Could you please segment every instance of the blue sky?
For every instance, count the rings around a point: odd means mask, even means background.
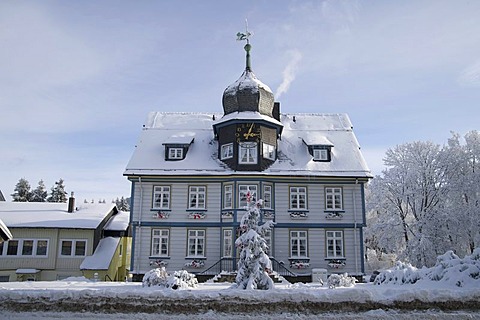
[[[223,90],[240,76],[245,66],[243,43],[235,41],[237,32],[244,30],[246,17],[252,32],[252,66],[257,77],[272,88],[284,113],[348,113],[367,161],[374,174],[380,174],[385,150],[401,143],[419,140],[445,143],[453,131],[462,134],[480,127],[480,1],[341,1],[183,1],[0,1],[0,136],[3,140],[0,155],[0,190],[8,197],[19,178],[26,178],[34,188],[42,178],[49,189],[59,178],[63,178],[68,192],[74,191],[78,199],[111,199],[130,194],[130,184],[122,175],[149,111],[191,111],[222,112],[221,101]]]

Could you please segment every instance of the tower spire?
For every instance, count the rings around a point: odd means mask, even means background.
[[[248,22],[246,18],[245,21],[245,33],[241,32],[237,32],[237,41],[241,41],[246,40],[247,44],[243,47],[246,52],[246,71],[251,71],[250,53],[251,47],[250,43],[249,42],[249,37],[253,35],[252,33],[248,31]]]

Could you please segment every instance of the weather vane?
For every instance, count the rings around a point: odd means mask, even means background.
[[[245,29],[246,27],[245,33],[241,32],[238,32],[237,35],[237,41],[241,41],[246,40],[248,45],[249,43],[249,37],[253,35],[252,33],[248,31],[248,22],[246,18],[245,21]]]

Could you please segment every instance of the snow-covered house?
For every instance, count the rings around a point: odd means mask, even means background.
[[[84,276],[92,278],[96,272],[100,280],[125,280],[126,273],[129,268],[129,253],[128,224],[129,214],[125,212],[119,212],[114,204],[82,204],[75,206],[73,196],[68,203],[8,202],[0,202],[0,218],[10,230],[13,236],[11,240],[0,243],[0,281],[35,280],[56,280],[74,276]],[[108,273],[103,269],[106,264]]]
[[[280,112],[280,104],[274,101],[273,92],[255,76],[250,67],[250,44],[246,44],[247,66],[241,77],[223,92],[223,114],[153,112],[149,114],[136,147],[124,174],[132,183],[131,221],[133,242],[131,267],[134,279],[140,279],[143,274],[154,266],[162,265],[171,270],[186,269],[191,272],[207,274],[235,270],[239,252],[234,246],[241,218],[245,210],[247,195],[255,199],[263,199],[262,221],[272,220],[277,224],[267,237],[273,269],[292,275],[310,275],[314,268],[327,269],[329,273],[346,272],[359,275],[364,272],[363,229],[365,225],[364,187],[371,175],[362,155],[349,118],[346,114],[285,114]]]

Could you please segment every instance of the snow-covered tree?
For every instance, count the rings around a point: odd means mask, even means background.
[[[236,247],[241,250],[240,257],[238,264],[238,272],[236,278],[235,288],[246,289],[259,289],[266,290],[274,288],[273,281],[268,274],[272,271],[271,261],[267,254],[268,248],[266,241],[264,238],[266,232],[272,229],[274,222],[268,221],[259,227],[260,211],[259,207],[262,205],[262,200],[252,201],[250,193],[247,193],[247,211],[241,219],[240,228],[242,232],[241,236],[235,242]]]
[[[452,137],[444,147],[428,142],[418,142],[403,144],[387,151],[384,161],[387,168],[369,184],[366,195],[367,203],[367,226],[365,234],[367,247],[376,251],[378,257],[380,253],[395,253],[399,258],[417,267],[430,266],[435,263],[436,256],[449,250],[461,255],[470,254],[480,245],[480,153],[480,133],[472,130],[461,139],[460,135],[453,133]]]
[[[26,179],[22,178],[17,182],[17,183],[14,190],[14,193],[10,195],[13,197],[13,201],[16,202],[29,202],[31,197],[30,185],[28,181]]]
[[[116,204],[116,205],[120,211],[128,211],[130,210],[130,206],[128,200],[123,197],[123,196],[119,199],[118,197],[115,202]]]
[[[43,180],[41,180],[38,182],[38,186],[31,192],[31,197],[30,201],[33,202],[46,202],[47,197],[48,193],[47,193],[45,185]]]
[[[442,217],[444,204],[448,190],[446,186],[447,166],[443,160],[445,154],[438,145],[428,142],[414,142],[400,145],[387,151],[384,162],[387,167],[382,173],[382,177],[376,177],[370,186],[371,194],[369,207],[377,216],[378,224],[373,227],[374,231],[369,234],[381,239],[366,239],[385,250],[397,252],[400,258],[406,260],[415,265],[433,265],[438,254],[445,251],[447,244],[441,241],[448,232],[448,226]]]
[[[60,202],[64,203],[67,202],[67,192],[65,191],[64,180],[60,178],[59,181],[55,182],[55,186],[52,187],[50,195],[47,200],[49,202]]]

